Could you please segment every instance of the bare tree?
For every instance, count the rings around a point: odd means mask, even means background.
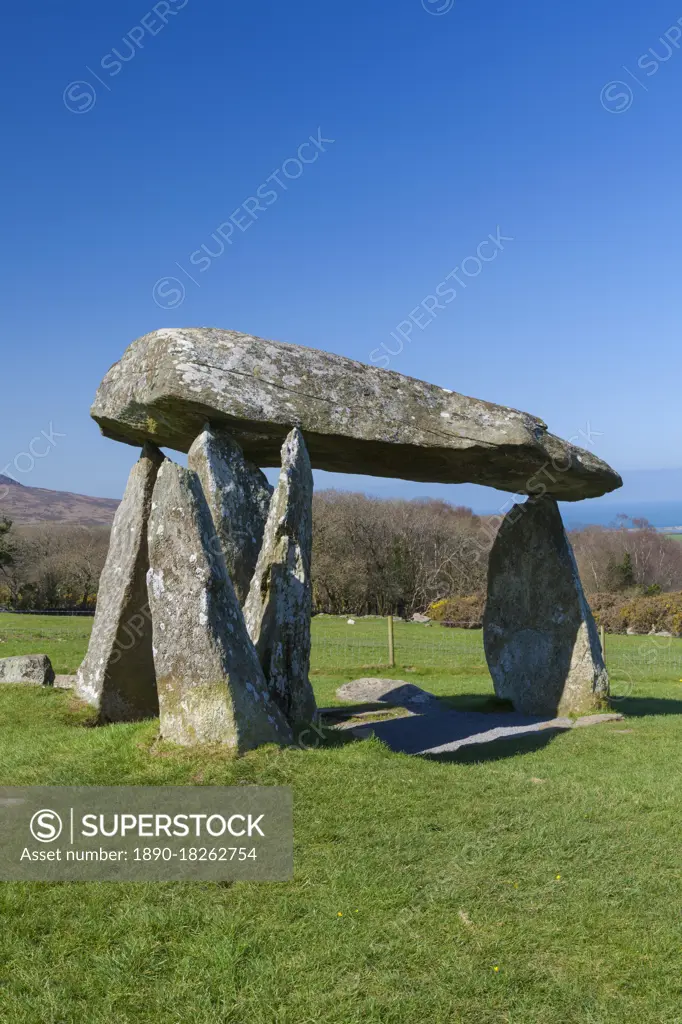
[[[86,608],[93,602],[108,547],[109,529],[97,527],[41,525],[37,526],[14,527],[8,549],[11,560],[2,566],[2,577],[12,606],[28,608]]]
[[[590,593],[604,593],[637,588],[644,589],[651,588],[669,592],[682,589],[682,544],[661,534],[646,519],[630,519],[625,516],[619,516],[614,527],[609,528],[593,526],[571,533],[570,537],[585,588]]]
[[[483,521],[468,509],[433,500],[380,500],[365,495],[325,490],[315,495],[313,573],[315,605],[318,609],[337,613],[380,614],[394,613],[407,614],[425,608],[440,597],[484,591],[491,536],[483,527]]]

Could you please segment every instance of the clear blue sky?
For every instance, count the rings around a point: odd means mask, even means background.
[[[38,0],[3,10],[4,152],[2,163],[4,277],[0,471],[43,430],[65,434],[29,473],[8,472],[27,484],[115,497],[121,494],[135,451],[102,438],[87,412],[100,378],[134,338],[162,326],[212,325],[321,348],[369,361],[383,343],[398,348],[391,332],[493,233],[512,238],[491,262],[468,261],[455,297],[390,360],[391,368],[455,390],[533,412],[566,438],[592,428],[594,450],[621,470],[682,466],[680,418],[681,168],[682,51],[675,28],[682,9],[678,3],[455,0],[347,0],[343,2],[170,0],[166,3]],[[204,243],[219,251],[211,235],[262,186],[263,211],[237,214],[230,245],[203,270],[190,259]],[[154,283],[173,275],[185,282],[184,302],[161,309],[152,295]],[[334,142],[302,150],[310,164],[285,163],[317,131]],[[156,295],[168,306],[177,284],[163,282]]]

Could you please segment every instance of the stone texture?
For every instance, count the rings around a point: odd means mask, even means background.
[[[138,462],[132,469],[123,499],[115,515],[108,554],[100,580],[95,618],[87,654],[77,673],[76,690],[79,696],[98,709],[103,722],[132,721],[154,716],[159,712],[152,649],[152,634],[146,587],[146,575],[148,567],[147,531],[153,490],[158,470],[165,458],[155,445],[146,443]]]
[[[204,743],[222,744],[240,753],[266,743],[289,743],[293,736],[278,707],[269,699],[266,683],[228,573],[210,513],[197,474],[167,461],[157,476],[149,528],[149,568],[148,581],[162,737],[183,746]]]
[[[586,727],[601,724],[624,721],[624,715],[620,713],[608,713],[602,714],[586,715],[572,721],[572,727]]]
[[[536,501],[513,506],[500,527],[490,555],[487,602],[484,617],[484,638],[485,652],[497,695],[512,702],[516,710],[528,715],[583,714],[598,710],[608,695],[609,685],[596,626],[583,591],[572,549],[565,532],[557,504],[552,498],[545,497]]]
[[[47,655],[34,655],[18,656],[0,659],[0,683],[20,683],[30,685],[53,686],[55,681],[55,674],[50,660]]]
[[[56,674],[54,684],[55,688],[68,689],[74,689],[76,686],[77,676],[74,674]]]
[[[316,719],[316,702],[309,679],[312,591],[311,574],[313,477],[305,442],[300,430],[293,429],[282,446],[280,479],[272,499],[260,554],[244,609],[246,624],[257,651],[271,695],[293,728],[308,724]]]
[[[385,703],[389,705],[413,707],[414,706],[424,707],[438,704],[436,697],[416,685],[400,680],[365,677],[344,684],[337,689],[336,694],[338,699],[345,702],[358,704],[367,703]]]
[[[188,465],[199,477],[221,545],[227,568],[240,604],[244,605],[256,566],[269,510],[272,488],[259,468],[244,459],[241,448],[226,431],[207,424],[204,430],[194,442],[189,451]]]
[[[241,446],[247,459],[261,466],[277,466],[281,442],[295,424],[303,431],[314,468],[433,482],[475,482],[523,494],[554,494],[567,501],[597,496],[621,486],[621,478],[596,456],[550,434],[543,421],[526,413],[478,400],[390,371],[322,351],[269,341],[239,333],[209,328],[164,329],[139,338],[107,374],[96,395],[92,413],[105,435],[134,444],[147,440],[187,452],[207,420],[224,425]]]

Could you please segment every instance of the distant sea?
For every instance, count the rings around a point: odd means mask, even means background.
[[[620,513],[624,514],[632,518],[645,518],[654,526],[660,529],[668,527],[682,529],[682,502],[677,501],[659,502],[632,502],[627,500],[616,503],[611,499],[608,503],[598,499],[574,503],[562,503],[562,516],[568,528],[573,529],[588,525],[600,525],[607,526],[613,524]]]
[[[602,497],[571,503],[561,503],[563,519],[570,530],[588,525],[610,526],[621,513],[634,518],[645,518],[658,529],[682,527],[682,468],[658,470],[634,470],[622,472],[623,488]],[[474,512],[483,515],[494,515],[509,509],[514,496],[504,492],[473,484],[427,484],[400,480],[335,474],[315,471],[315,485],[317,489],[336,488],[367,493],[383,498],[421,499],[426,498],[439,499],[453,504],[472,508]]]

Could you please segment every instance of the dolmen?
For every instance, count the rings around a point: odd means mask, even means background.
[[[240,754],[266,743],[290,744],[318,718],[309,678],[313,468],[435,482],[475,482],[529,497],[527,503],[514,506],[499,529],[490,561],[484,641],[496,691],[525,713],[582,713],[596,709],[608,694],[608,681],[590,608],[585,599],[556,501],[596,497],[621,486],[621,479],[603,460],[551,434],[538,418],[326,352],[211,328],[158,330],[135,341],[102,380],[91,411],[105,436],[143,448],[113,523],[109,553],[102,576],[90,647],[77,676],[77,692],[98,710],[102,722],[134,721],[159,714],[162,737],[179,744],[221,744]],[[186,470],[162,454],[161,447],[188,453]],[[281,474],[274,492],[261,469],[278,466]]]

